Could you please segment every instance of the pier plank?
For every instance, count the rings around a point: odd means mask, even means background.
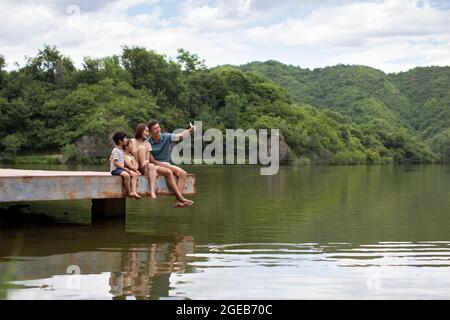
[[[124,191],[121,177],[113,176],[108,172],[80,171],[56,171],[34,170],[4,169],[0,169],[0,202],[42,201],[51,200],[99,199],[111,199],[124,197]],[[167,185],[164,177],[158,175],[156,185],[156,193],[162,195],[168,195],[172,194]],[[141,196],[149,196],[149,185],[147,177],[141,176],[138,179],[137,191]],[[186,184],[183,194],[195,194],[195,175],[188,175]]]

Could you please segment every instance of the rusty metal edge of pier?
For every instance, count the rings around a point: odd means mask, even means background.
[[[33,170],[0,169],[0,202],[42,201],[53,200],[103,199],[124,198],[125,194],[122,184],[121,178],[116,176],[111,176],[109,172],[55,171]],[[158,176],[156,184],[156,193],[160,195],[170,195],[174,193],[168,188],[164,177]],[[137,192],[144,197],[149,196],[149,183],[147,177],[141,176],[138,179]],[[183,194],[190,195],[195,194],[195,175],[189,174],[186,180],[186,184]]]

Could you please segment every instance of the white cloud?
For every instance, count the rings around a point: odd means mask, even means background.
[[[404,0],[390,1],[378,3],[354,3],[339,7],[324,7],[320,8],[304,19],[290,19],[275,25],[264,27],[264,26],[248,29],[248,35],[254,39],[267,40],[293,45],[304,44],[320,44],[326,46],[358,46],[370,39],[379,37],[384,38],[399,36],[415,36],[449,34],[450,16],[449,12],[437,10],[429,6],[418,7],[414,1]]]
[[[169,17],[165,16],[162,8],[167,2],[152,0],[109,0],[91,2],[83,0],[75,1],[44,0],[38,3],[26,0],[19,3],[12,1],[0,2],[2,25],[0,29],[0,54],[4,54],[11,70],[13,61],[24,62],[24,55],[33,56],[44,43],[57,46],[63,53],[72,57],[79,67],[84,56],[97,57],[114,54],[119,54],[123,45],[135,45],[144,46],[173,57],[176,53],[176,49],[182,47],[199,54],[210,66],[227,63],[240,64],[255,60],[275,59],[305,67],[318,67],[339,63],[363,64],[389,71],[403,70],[419,65],[450,65],[450,10],[438,10],[427,1],[422,5],[416,0],[391,0],[367,2],[359,2],[344,0],[338,2],[322,1],[320,5],[311,0],[278,2],[250,0],[215,1],[193,0],[176,3]],[[131,16],[126,13],[129,9],[143,4],[151,5],[154,10]],[[72,2],[79,7],[69,6]],[[280,47],[284,50],[280,55]]]
[[[247,38],[260,43],[284,44],[295,47],[301,45],[314,45],[330,53],[330,62],[335,63],[345,63],[370,65],[388,71],[396,71],[416,66],[410,62],[414,60],[427,64],[448,64],[450,37],[450,15],[448,11],[439,10],[430,6],[427,2],[422,6],[418,6],[417,1],[403,0],[395,1],[352,3],[337,7],[321,7],[304,19],[290,19],[274,25],[250,28],[246,32]],[[415,40],[423,43],[414,44]]]

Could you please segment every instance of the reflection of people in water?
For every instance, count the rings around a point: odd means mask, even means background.
[[[148,247],[130,247],[128,252],[122,253],[122,264],[120,272],[112,272],[110,279],[111,292],[115,297],[115,299],[123,299],[127,296],[133,296],[139,299],[158,299],[162,296],[168,296],[170,282],[169,280],[171,273],[180,271],[185,265],[188,260],[187,254],[193,253],[193,237],[186,235],[176,235],[175,239],[175,243],[156,243],[152,244]]]

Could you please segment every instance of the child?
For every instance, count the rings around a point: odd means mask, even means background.
[[[138,169],[138,163],[133,154],[132,153],[133,145],[133,141],[129,139],[127,144],[123,146],[123,150],[125,157],[125,167],[130,169],[135,172],[136,172],[137,175],[142,175],[140,171]]]
[[[115,145],[111,153],[110,160],[110,171],[112,175],[119,175],[123,178],[126,191],[128,196],[137,199],[141,199],[141,197],[137,194],[136,190],[137,180],[137,176],[136,172],[125,167],[125,156],[123,150],[123,146],[128,143],[128,139],[126,133],[122,132],[115,132],[113,138]]]

